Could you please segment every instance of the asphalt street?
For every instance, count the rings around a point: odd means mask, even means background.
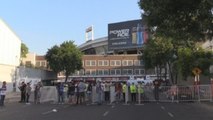
[[[6,107],[0,109],[0,120],[213,120],[213,105],[194,103],[145,103],[141,105],[131,104],[127,105],[123,104],[101,105],[100,106],[96,105],[66,105],[68,104],[60,105],[47,103],[43,104],[36,105],[32,104],[29,105],[17,103],[11,103],[6,105]]]

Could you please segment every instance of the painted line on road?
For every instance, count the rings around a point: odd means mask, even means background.
[[[172,113],[168,112],[168,114],[170,117],[174,117],[174,115]]]
[[[103,115],[105,117],[109,112],[110,111],[106,111]]]
[[[163,106],[160,107],[162,108],[160,109],[165,110],[165,107]]]
[[[53,110],[42,113],[42,115],[44,115],[54,112],[52,111]]]

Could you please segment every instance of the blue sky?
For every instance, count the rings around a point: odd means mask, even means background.
[[[137,4],[138,0],[75,0],[0,0],[0,18],[4,20],[13,30],[28,47],[30,52],[38,53],[36,54],[40,55],[44,55],[47,51],[49,47],[50,48],[54,45],[58,44],[58,45],[67,40],[74,40],[76,45],[79,45],[85,42],[85,29],[91,25],[93,25],[94,29],[94,38],[98,38],[107,36],[108,23],[120,22],[129,20],[140,19],[141,17],[139,8]]]

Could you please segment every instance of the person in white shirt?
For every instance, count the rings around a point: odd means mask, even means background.
[[[1,88],[0,89],[0,106],[4,106],[4,102],[6,94],[7,86],[6,87],[6,82],[4,81]]]

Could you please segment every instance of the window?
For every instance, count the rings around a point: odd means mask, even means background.
[[[110,63],[111,66],[121,66],[121,61],[119,60],[111,60]]]
[[[121,66],[121,61],[117,60],[116,61],[116,66]]]
[[[131,60],[128,61],[128,66],[133,66],[133,61]]]
[[[124,60],[122,63],[123,66],[127,66],[128,64],[127,60]]]
[[[120,69],[116,69],[116,75],[121,75],[121,70]]]
[[[41,66],[44,66],[42,67],[46,66],[46,62],[44,61],[42,61],[41,64]]]
[[[113,75],[120,75],[121,74],[121,70],[119,69],[112,69],[111,71],[110,69],[110,74]]]
[[[86,60],[86,66],[96,66],[96,61],[94,60]]]
[[[36,63],[37,68],[38,67],[40,66],[40,62],[38,60]]]
[[[98,75],[109,75],[109,70],[107,69],[99,69],[98,71]]]
[[[103,70],[98,70],[98,75],[103,75]]]
[[[109,61],[108,60],[104,60],[104,66],[108,66],[109,65]]]
[[[104,71],[104,75],[109,75],[109,70],[105,69]]]
[[[85,73],[85,75],[90,75],[90,70],[86,70]]]
[[[126,75],[132,75],[133,74],[133,70],[131,69],[123,69],[123,74]]]
[[[142,60],[134,60],[134,65],[137,66],[144,66],[144,61]]]
[[[91,66],[96,66],[96,61],[94,60],[91,61]]]
[[[145,74],[145,70],[143,69],[135,69],[135,75],[138,75]]]
[[[86,66],[90,66],[90,61],[88,60],[86,60]]]
[[[133,61],[131,60],[124,60],[123,62],[123,66],[133,66]]]
[[[111,69],[113,70],[110,70],[110,74],[113,75],[117,74],[116,73],[115,69]]]
[[[108,60],[98,60],[98,66],[108,66],[109,62]]]
[[[140,61],[138,60],[134,60],[134,65],[136,66],[140,66]]]
[[[110,63],[111,66],[115,66],[115,60],[111,60]]]
[[[91,75],[96,75],[96,71],[94,70],[92,70],[90,71]]]

